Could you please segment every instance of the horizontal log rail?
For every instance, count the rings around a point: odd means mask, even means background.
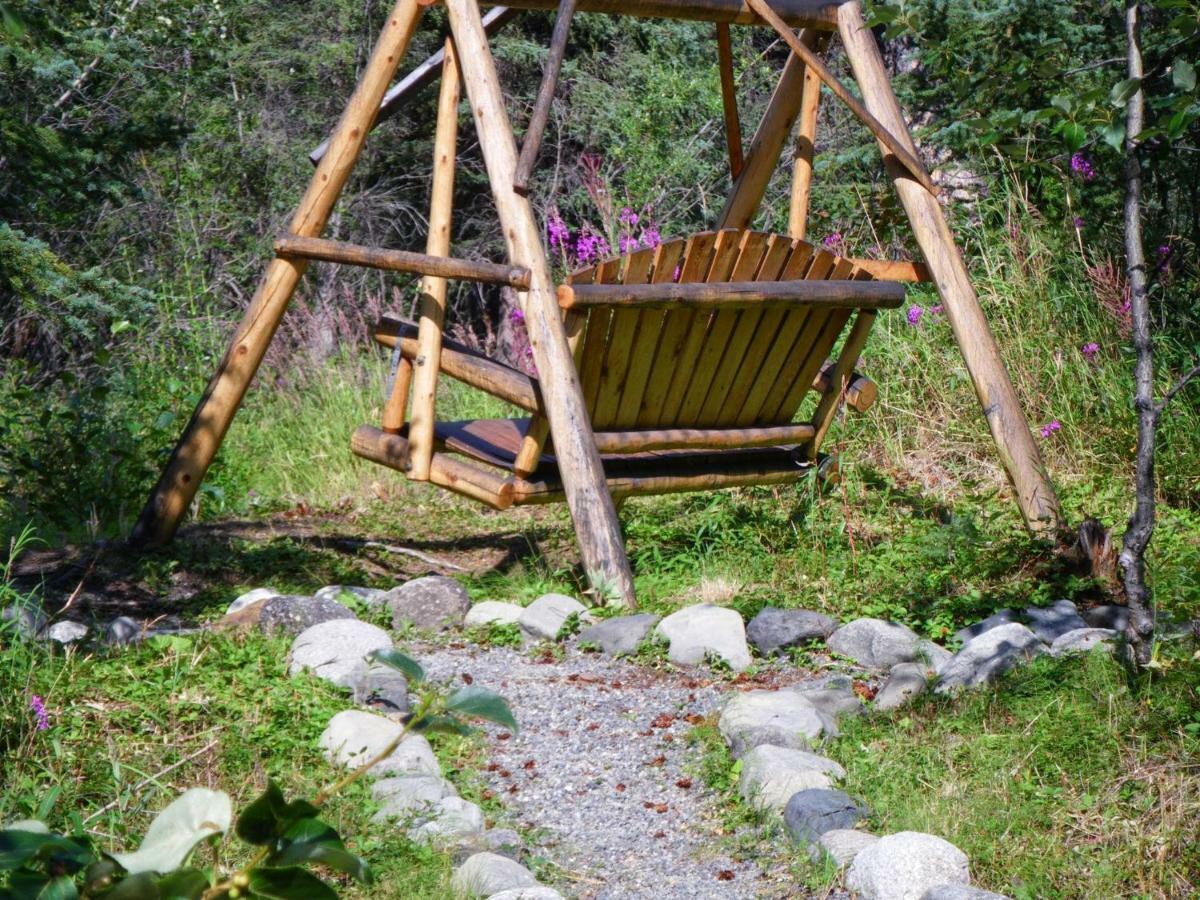
[[[663,450],[753,448],[788,445],[810,440],[815,434],[815,429],[810,423],[756,428],[683,428],[652,430],[606,431],[595,433],[597,447],[601,454],[621,455]]]
[[[926,264],[922,262],[897,260],[884,260],[850,257],[846,257],[847,261],[851,263],[857,268],[869,273],[878,280],[914,283],[929,283],[934,280]]]
[[[287,258],[300,258],[360,266],[384,270],[434,276],[509,286],[519,291],[529,290],[530,271],[518,266],[437,256],[407,251],[373,248],[338,241],[293,235],[286,235],[275,240],[274,249],[276,256]]]
[[[761,24],[761,19],[744,0],[579,0],[577,11],[647,18],[661,18],[749,25]],[[837,9],[840,4],[829,0],[775,0],[773,7],[784,22],[793,27],[809,27],[829,31],[837,29]],[[523,9],[554,10],[559,5],[557,0],[506,0],[504,6]]]
[[[877,309],[899,307],[905,298],[905,287],[895,282],[838,280],[638,284],[590,284],[560,285],[557,290],[558,304],[564,309],[591,306],[654,308],[699,307],[719,307],[725,309],[752,308],[765,305],[809,306],[831,308]]]

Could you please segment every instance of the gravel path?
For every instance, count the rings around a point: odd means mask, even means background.
[[[787,855],[797,852],[784,841],[772,841],[779,855],[736,860],[722,847],[719,802],[697,777],[698,749],[687,744],[686,736],[694,723],[718,709],[720,698],[735,688],[694,673],[664,672],[594,654],[567,650],[566,659],[536,658],[509,649],[454,645],[410,648],[436,680],[469,676],[476,683],[503,693],[522,728],[508,740],[491,741],[492,757],[485,776],[515,821],[532,834],[530,850],[551,860],[565,875],[557,888],[581,900],[648,898],[663,900],[706,898],[799,897],[808,895],[787,879]],[[795,681],[804,674],[793,671],[786,680]]]

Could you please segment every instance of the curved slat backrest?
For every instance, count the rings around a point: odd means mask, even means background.
[[[589,308],[576,355],[583,391],[594,429],[747,426],[791,423],[816,375],[853,311],[848,309],[771,308],[715,311],[690,309],[653,310]],[[605,261],[571,275],[571,283],[633,283],[763,281],[834,279],[870,280],[871,276],[845,260],[801,240],[761,232],[730,230],[702,233]]]

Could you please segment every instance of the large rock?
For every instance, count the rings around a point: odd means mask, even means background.
[[[386,602],[392,614],[393,627],[398,629],[410,625],[422,630],[431,631],[443,630],[460,626],[472,604],[464,587],[453,579],[442,576],[427,576],[412,580],[388,592]]]
[[[799,791],[790,798],[784,810],[785,826],[795,842],[802,844],[814,843],[824,833],[834,829],[851,829],[855,823],[869,814],[868,809],[840,790],[814,788]]]
[[[80,641],[88,636],[88,628],[80,623],[68,620],[63,620],[52,625],[44,632],[45,639],[65,645]]]
[[[749,640],[762,655],[769,655],[815,640],[825,640],[837,627],[837,623],[831,617],[808,610],[765,607],[747,625],[746,632]]]
[[[1081,616],[1089,627],[1110,629],[1119,632],[1124,632],[1128,626],[1129,618],[1129,610],[1127,606],[1112,604],[1105,604],[1082,611]]]
[[[799,687],[793,688],[818,709],[829,720],[826,729],[829,735],[834,736],[838,733],[836,723],[841,716],[863,714],[864,705],[853,689],[853,684],[849,678],[836,677],[817,687]]]
[[[264,633],[279,631],[290,634],[298,634],[318,624],[340,620],[352,620],[356,617],[350,609],[331,600],[297,595],[284,595],[266,599],[262,604],[253,604],[242,612],[256,611],[258,625]]]
[[[562,594],[548,593],[539,597],[523,610],[518,619],[519,626],[526,635],[535,640],[556,640],[563,627],[572,614],[582,619],[587,613],[586,607],[574,598]]]
[[[659,616],[647,613],[610,618],[588,627],[581,632],[578,639],[579,644],[590,644],[598,646],[604,653],[614,656],[626,655],[634,652],[651,630],[660,620]]]
[[[969,885],[969,863],[965,854],[949,842],[931,835],[913,832],[902,832],[883,837],[858,853],[847,872],[846,886],[868,900],[921,900],[930,888],[952,884]]]
[[[491,829],[456,841],[451,849],[452,858],[457,866],[474,854],[483,852],[494,853],[519,862],[524,849],[520,834],[510,829]]]
[[[346,710],[333,716],[319,739],[319,745],[330,764],[352,768],[362,765],[382,752],[403,732],[400,724],[385,717],[361,710]],[[440,775],[438,763],[428,742],[423,736],[410,734],[406,736],[395,750],[370,769],[373,775],[400,774],[417,774]]]
[[[390,636],[381,628],[355,619],[327,621],[310,627],[297,636],[290,651],[289,675],[295,675],[304,670],[311,670],[315,675],[336,685],[352,689],[365,677],[370,665],[366,657],[375,650],[389,649],[393,646]]]
[[[537,880],[528,869],[511,859],[494,853],[484,852],[475,854],[466,860],[454,873],[451,880],[451,888],[457,895],[485,898],[506,890],[530,888],[537,886]]]
[[[1012,900],[1005,895],[965,885],[955,884],[945,884],[930,888],[922,895],[921,900]]]
[[[1097,646],[1110,645],[1118,639],[1119,635],[1116,631],[1104,628],[1092,628],[1088,627],[1071,630],[1061,635],[1052,642],[1049,653],[1053,656],[1061,656],[1088,652]]]
[[[892,668],[886,681],[876,695],[873,708],[879,711],[893,710],[905,705],[926,690],[927,682],[923,666],[916,663],[902,663]]]
[[[981,621],[965,627],[956,632],[955,637],[961,645],[991,629],[1002,625],[1015,623],[1020,620],[1012,609],[1001,609]]]
[[[379,779],[371,785],[372,796],[382,805],[372,820],[378,822],[394,819],[408,819],[431,809],[444,798],[458,795],[453,786],[440,776],[421,773]]]
[[[554,889],[539,885],[534,887],[512,889],[499,892],[490,896],[487,900],[563,900],[562,895]]]
[[[467,613],[463,622],[464,627],[485,627],[495,624],[499,625],[516,624],[525,609],[517,604],[497,601],[482,601],[473,605]]]
[[[0,632],[12,629],[18,637],[28,640],[33,640],[39,636],[45,628],[47,623],[47,617],[40,603],[31,599],[26,599],[11,603],[0,610]]]
[[[409,709],[407,681],[403,674],[388,666],[378,663],[368,663],[367,667],[354,683],[352,688],[354,702],[390,715],[406,713]]]
[[[108,623],[104,630],[104,641],[110,645],[125,646],[132,644],[141,639],[143,631],[142,624],[128,616],[119,616]]]
[[[345,604],[346,595],[372,609],[382,606],[386,601],[389,595],[389,591],[380,589],[357,586],[336,584],[323,587],[312,595],[318,599],[324,599]]]
[[[1048,607],[1029,607],[1024,610],[1024,615],[1033,633],[1040,639],[1048,644],[1067,632],[1088,627],[1087,622],[1079,615],[1075,604],[1067,600],[1060,600]]]
[[[903,625],[872,618],[862,618],[853,621],[835,631],[827,640],[827,647],[834,652],[847,657],[864,667],[877,670],[887,670],[900,663],[916,661],[920,655],[923,641],[915,632]]]
[[[409,839],[417,843],[427,843],[445,847],[463,839],[470,839],[484,830],[484,818],[480,807],[474,803],[452,796],[448,796],[437,802],[429,811],[424,821],[410,828],[408,832]]]
[[[275,597],[281,596],[280,592],[272,588],[261,587],[242,593],[227,608],[226,615],[233,615],[256,604]]]
[[[783,689],[778,691],[751,691],[734,695],[726,704],[719,718],[718,727],[734,756],[739,757],[754,747],[767,744],[796,749],[805,749],[816,744],[833,725],[829,718],[800,692],[793,689]]]
[[[855,829],[832,829],[821,834],[816,843],[810,847],[810,854],[816,862],[823,855],[831,858],[838,868],[843,868],[850,864],[858,853],[878,840],[878,836]]]
[[[770,745],[759,745],[742,756],[742,768],[739,780],[739,790],[743,798],[756,808],[781,812],[793,795],[800,791],[812,788],[832,788],[834,778],[844,777],[844,769],[835,762],[824,757],[804,751]]]
[[[737,611],[708,604],[700,604],[679,610],[663,619],[657,626],[656,631],[670,642],[668,657],[675,664],[694,665],[703,663],[710,654],[720,658],[736,673],[749,667],[751,660],[743,620]]]
[[[941,670],[935,692],[948,693],[962,688],[975,686],[986,683],[1020,662],[1046,652],[1046,646],[1024,625],[1013,623],[990,629],[967,643]]]

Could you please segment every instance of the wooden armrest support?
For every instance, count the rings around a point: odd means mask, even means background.
[[[443,337],[440,361],[440,371],[460,381],[501,398],[524,410],[535,413],[544,413],[542,397],[537,379],[497,362],[458,342]],[[404,358],[416,361],[419,353],[417,324],[385,315],[376,327],[374,337],[377,342],[390,348],[399,344],[401,353]]]
[[[602,284],[562,285],[557,288],[558,304],[565,309],[586,306],[654,308],[702,308],[743,309],[781,305],[865,309],[895,308],[901,305],[905,296],[905,287],[897,282],[837,280],[656,284]]]
[[[857,268],[870,273],[874,278],[884,281],[919,283],[928,283],[933,281],[931,274],[926,264],[922,262],[897,260],[886,260],[846,257],[847,261],[851,263]]]
[[[876,401],[878,394],[878,387],[871,379],[857,372],[853,372],[847,386],[845,402],[847,406],[859,413],[866,412]],[[830,376],[836,364],[835,360],[829,359],[823,365],[813,381],[812,389],[820,394],[824,394],[831,389]]]

